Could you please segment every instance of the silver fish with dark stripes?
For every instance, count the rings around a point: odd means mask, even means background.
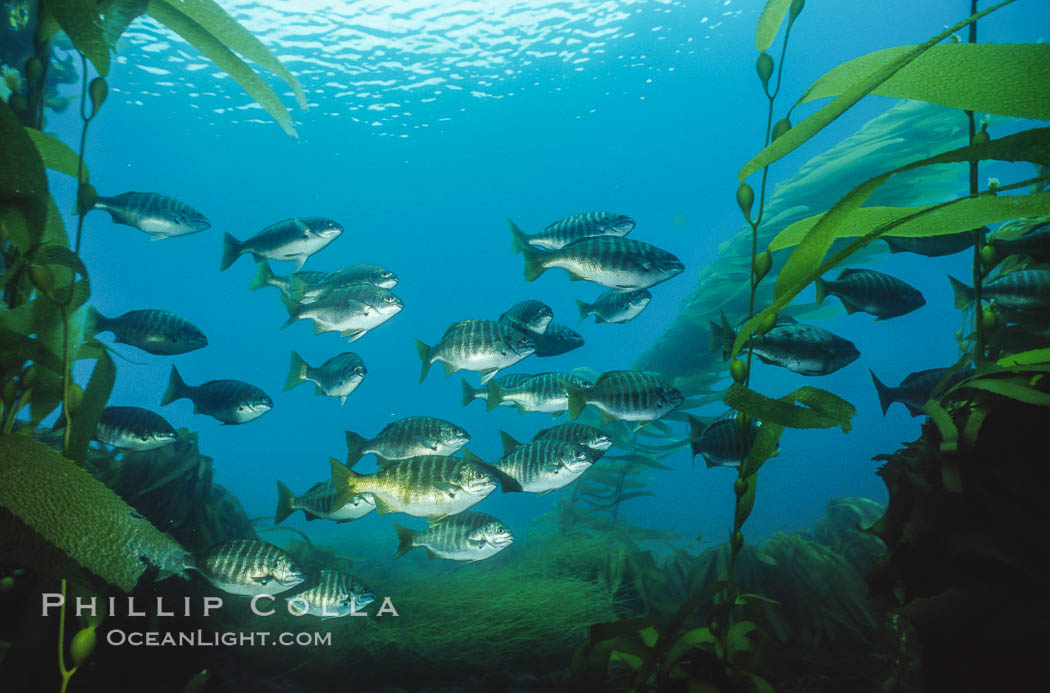
[[[579,445],[553,440],[537,440],[523,444],[506,454],[491,465],[516,481],[524,492],[543,494],[559,489],[571,483],[581,476],[595,461],[591,451]],[[504,492],[517,489],[508,489],[505,485]]]
[[[861,355],[853,343],[822,328],[798,322],[786,316],[780,316],[774,327],[753,342],[753,353],[764,363],[782,367],[802,375],[811,376],[828,375],[855,361]],[[721,325],[711,322],[710,327],[714,343],[722,345],[724,355],[729,353],[735,338],[735,332],[723,316]]]
[[[625,215],[608,212],[591,212],[576,215],[551,223],[541,231],[531,236],[526,234],[512,221],[508,219],[513,241],[512,247],[515,252],[519,252],[522,246],[529,245],[548,251],[557,250],[584,238],[604,236],[623,237],[630,233],[635,227],[634,220]]]
[[[148,234],[152,240],[161,240],[172,237],[189,235],[203,231],[211,227],[211,222],[201,213],[182,201],[158,193],[138,192],[131,191],[112,197],[98,197],[91,210],[102,210],[109,213],[114,223],[131,226]]]
[[[886,385],[869,369],[884,416],[892,403],[901,402],[913,417],[924,415],[923,407],[931,398],[939,383],[943,381],[950,369],[943,367],[914,372],[905,377],[897,387],[891,387]],[[945,390],[974,375],[974,368],[966,368],[958,371],[950,376],[945,384]]]
[[[129,311],[118,317],[108,318],[94,308],[89,306],[84,330],[91,335],[103,332],[112,332],[116,342],[128,344],[154,355],[178,355],[199,349],[208,345],[208,340],[202,331],[187,320],[173,313],[156,309],[148,309]]]
[[[421,383],[426,377],[433,362],[442,362],[447,376],[459,370],[470,370],[480,372],[482,385],[486,383],[502,369],[515,364],[535,351],[535,343],[529,336],[518,330],[491,320],[467,320],[454,323],[448,327],[438,343],[432,347],[420,341],[416,341],[417,351],[422,362]]]
[[[346,500],[359,493],[372,493],[378,514],[399,512],[435,520],[461,512],[481,501],[495,489],[500,479],[498,471],[470,459],[446,456],[426,456],[397,461],[382,466],[373,474],[359,474],[335,460],[331,460],[332,482],[339,492],[332,507],[345,505]]]
[[[242,424],[247,423],[261,416],[273,408],[273,401],[264,391],[250,384],[236,380],[215,380],[206,382],[199,386],[189,386],[183,381],[176,367],[172,366],[168,387],[162,398],[161,407],[182,398],[190,399],[194,405],[194,413],[202,413],[213,417],[225,424]]]
[[[994,300],[998,306],[1014,310],[1036,310],[1050,307],[1050,269],[1027,269],[1008,273],[984,284],[982,288],[982,299],[987,300]],[[961,309],[968,308],[974,302],[974,290],[954,277],[949,276],[955,296],[955,306]]]
[[[591,388],[580,388],[565,382],[568,399],[568,410],[571,418],[577,419],[586,405],[591,405],[598,409],[603,423],[615,420],[643,423],[653,422],[672,411],[684,401],[684,397],[678,389],[665,383],[658,377],[644,372],[628,370],[616,370],[603,373]]]
[[[262,594],[275,595],[291,589],[304,581],[303,571],[289,554],[277,546],[262,541],[250,539],[239,539],[221,543],[192,558],[186,567],[198,571],[213,586],[225,592],[236,595],[251,596]]]
[[[625,238],[605,236],[580,240],[559,250],[546,252],[527,246],[521,249],[525,262],[525,281],[534,281],[547,270],[555,267],[565,269],[572,281],[587,280],[616,290],[627,291],[648,288],[677,276],[685,267],[679,259],[670,253],[647,243]]]
[[[847,313],[864,312],[874,315],[878,321],[900,316],[911,312],[923,306],[926,302],[921,292],[896,277],[872,270],[865,269],[845,268],[840,273],[836,280],[815,279],[816,303],[821,304],[828,295],[837,296],[841,301]]]
[[[591,456],[592,461],[597,461],[612,447],[613,441],[611,437],[600,429],[584,424],[569,422],[545,429],[533,435],[532,441],[548,440],[558,442],[570,443],[585,448]],[[501,430],[500,435],[504,455],[507,455],[523,444],[508,433]]]
[[[292,299],[281,297],[290,316],[281,329],[301,319],[310,319],[314,326],[314,334],[335,331],[352,342],[362,337],[369,331],[391,319],[403,309],[403,302],[388,290],[368,284],[357,284],[343,287],[320,296],[313,302],[302,304],[295,303]]]
[[[1045,223],[1031,229],[1023,235],[1013,239],[990,239],[989,242],[1001,256],[1016,255],[1022,255],[1027,256],[1038,262],[1050,262],[1050,223]]]
[[[535,356],[540,357],[550,357],[560,355],[581,347],[585,344],[582,336],[574,330],[560,323],[552,322],[548,326],[544,333],[539,335],[529,335],[535,343]]]
[[[375,510],[375,504],[371,495],[365,493],[354,495],[343,505],[333,510],[332,507],[338,492],[329,479],[316,484],[301,495],[297,496],[284,484],[278,480],[278,503],[275,515],[274,523],[279,524],[296,510],[303,510],[307,520],[324,519],[339,523],[360,519]]]
[[[159,415],[143,408],[128,406],[110,406],[103,409],[95,431],[95,439],[102,443],[121,449],[140,451],[151,450],[168,445],[176,440],[177,436],[176,432],[169,422]]]
[[[950,234],[924,237],[897,237],[886,235],[880,237],[888,246],[891,253],[907,252],[928,257],[938,257],[956,254],[974,246],[974,231],[964,231]]]
[[[310,303],[330,292],[349,286],[365,284],[387,289],[393,289],[397,284],[399,280],[396,274],[389,270],[377,265],[361,264],[348,267],[326,275],[319,281],[309,282],[304,278],[292,276],[289,283],[290,298],[300,303]]]
[[[430,455],[452,455],[472,440],[466,430],[448,421],[432,417],[414,416],[395,421],[387,425],[371,440],[351,431],[346,431],[347,457],[347,465],[352,466],[364,455],[373,454],[382,460],[398,460]]]
[[[537,300],[527,300],[516,304],[499,316],[499,323],[508,324],[524,332],[532,334],[543,334],[553,319],[553,310],[546,304]]]
[[[490,558],[512,544],[514,539],[511,529],[501,521],[491,515],[474,511],[467,511],[430,524],[424,531],[414,530],[397,524],[393,525],[398,537],[399,544],[395,559],[416,547],[425,547],[429,558],[438,558],[466,562],[474,562]]]
[[[646,289],[623,292],[610,289],[602,294],[591,304],[578,300],[576,302],[579,312],[579,325],[590,315],[595,315],[595,323],[626,323],[638,316],[647,306],[652,298],[652,294]]]
[[[308,380],[316,385],[316,394],[340,399],[340,405],[345,404],[346,399],[363,381],[368,371],[360,356],[352,352],[345,352],[332,357],[317,367],[310,366],[294,349],[291,353],[291,362],[289,372],[283,389],[287,391]]]
[[[296,217],[272,224],[245,241],[240,241],[228,233],[224,233],[222,258],[219,271],[223,271],[235,262],[241,255],[250,254],[257,262],[266,259],[296,262],[295,270],[299,270],[310,256],[321,250],[338,237],[343,232],[343,227],[335,221],[319,217]]]
[[[333,570],[321,570],[315,585],[288,598],[288,610],[293,616],[311,615],[319,617],[323,620],[345,617],[364,612],[365,608],[376,600],[375,593],[356,577]]]
[[[565,383],[567,382],[578,388],[585,389],[595,385],[591,381],[572,374],[552,373],[540,373],[528,377],[521,382],[513,385],[490,381],[487,386],[486,409],[490,410],[506,402],[517,408],[519,413],[534,412],[548,413],[557,416],[568,410],[568,397]]]
[[[753,419],[748,430],[746,443],[742,449],[740,432],[735,411],[731,410],[711,423],[706,423],[691,415],[686,415],[690,428],[689,441],[693,456],[702,455],[708,468],[718,466],[739,467],[742,458],[749,453],[758,431],[758,425]]]
[[[476,400],[486,401],[488,397],[488,387],[494,383],[498,383],[505,387],[512,387],[525,381],[532,377],[531,374],[511,373],[493,379],[485,386],[474,388],[465,378],[461,378],[462,384],[462,405],[465,406]],[[513,403],[509,401],[504,401],[499,403],[502,406],[513,406]]]

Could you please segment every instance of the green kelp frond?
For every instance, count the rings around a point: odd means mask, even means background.
[[[131,590],[149,566],[171,573],[182,573],[187,552],[178,543],[158,530],[118,496],[88,473],[47,446],[24,435],[0,435],[0,506],[37,532],[45,540],[61,550],[84,568],[126,592]],[[33,555],[18,555],[18,561],[32,562]]]
[[[954,43],[934,46],[873,90],[871,95],[922,100],[961,110],[971,110],[1023,118],[1050,120],[1050,44],[1029,44]],[[796,106],[822,98],[838,96],[870,74],[912,50],[915,46],[902,46],[877,51],[837,66],[819,79],[802,95]]]
[[[791,178],[777,185],[766,204],[758,241],[760,249],[786,227],[829,208],[856,185],[877,174],[967,143],[966,123],[955,110],[917,101],[902,101],[862,126],[857,132],[806,163]],[[737,316],[747,312],[747,282],[731,281],[725,277],[750,271],[751,229],[747,227],[719,246],[717,259],[698,273],[698,285],[683,302],[678,318],[654,344],[634,362],[634,369],[656,372],[687,394],[695,393],[690,384],[711,382],[711,374],[724,373],[728,367],[719,352],[708,352],[704,347],[711,342],[707,324],[719,321],[719,312]],[[956,194],[964,174],[962,167],[941,166],[897,174],[883,185],[868,199],[871,204],[901,206],[925,204]],[[760,284],[756,304],[767,305],[772,299],[772,282],[766,281]],[[773,276],[784,262],[787,252],[774,253]],[[862,250],[873,260],[879,251],[871,246]],[[802,320],[805,313],[796,313],[792,306],[792,315]]]

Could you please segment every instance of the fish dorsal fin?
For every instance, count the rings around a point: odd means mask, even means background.
[[[451,323],[446,329],[444,333],[442,338],[447,335],[451,331],[459,327],[467,324],[471,322],[470,320],[464,320]]]
[[[852,275],[853,274],[861,270],[854,268],[844,268],[839,274],[837,278],[839,280],[843,279]]]

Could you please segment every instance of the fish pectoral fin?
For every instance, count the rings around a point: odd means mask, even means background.
[[[349,342],[352,342],[364,336],[367,330],[361,329],[356,329],[352,330],[347,330],[340,333],[342,337],[347,337]]]
[[[158,233],[149,233],[150,239],[152,242],[165,240],[167,237],[166,235]]]
[[[429,521],[428,522],[432,523],[439,522],[449,516],[446,512],[442,514],[437,514],[429,515],[425,518]]]
[[[348,396],[344,395],[339,397],[341,406],[345,405],[346,399],[347,401],[347,397]]]
[[[499,368],[493,368],[480,371],[478,372],[481,377],[480,383],[484,385],[490,380],[499,372]]]
[[[436,488],[447,494],[451,498],[455,498],[456,492],[460,490],[459,487],[453,484],[445,482],[434,482],[435,489]]]
[[[299,271],[305,263],[308,258],[306,255],[302,255],[295,258],[296,264],[295,271]],[[291,259],[293,258],[288,258]]]
[[[260,585],[265,585],[273,580],[272,576],[267,575],[265,576],[261,576],[253,577],[252,581]]]
[[[378,514],[386,514],[394,511],[387,502],[377,496],[373,495],[374,503],[375,501],[376,510]]]

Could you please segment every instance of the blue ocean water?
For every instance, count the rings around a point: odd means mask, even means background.
[[[507,217],[531,232],[570,214],[601,209],[629,214],[639,223],[631,237],[658,245],[682,258],[687,271],[653,290],[654,302],[629,325],[582,325],[585,347],[556,358],[524,360],[514,371],[629,368],[676,316],[698,270],[714,260],[719,246],[743,225],[734,200],[737,169],[762,145],[766,102],[754,73],[754,27],[763,3],[757,0],[498,2],[287,2],[222,2],[299,77],[311,102],[309,111],[293,111],[299,138],[288,137],[232,82],[187,46],[146,19],[134,24],[119,46],[109,99],[88,134],[87,157],[92,181],[102,194],[153,190],[185,200],[212,219],[212,230],[157,243],[97,212],[86,217],[83,256],[91,272],[94,306],[109,316],[140,308],[171,309],[200,326],[211,340],[207,349],[176,357],[151,357],[127,348],[111,403],[154,408],[176,425],[199,431],[202,452],[215,460],[215,479],[239,497],[250,517],[273,514],[278,479],[299,492],[328,476],[328,457],[343,458],[345,429],[371,436],[392,420],[412,415],[440,416],[465,427],[474,437],[469,449],[488,461],[500,456],[499,429],[524,439],[552,423],[548,415],[460,406],[460,380],[434,370],[421,386],[414,338],[433,344],[451,321],[495,317],[520,300],[536,298],[554,307],[556,321],[575,326],[574,298],[593,300],[602,290],[551,271],[532,283],[524,282],[521,257],[511,253]],[[779,456],[764,468],[748,538],[812,525],[832,497],[886,498],[871,458],[917,436],[920,423],[896,404],[883,419],[867,368],[891,384],[913,371],[952,363],[957,355],[954,333],[961,326],[944,273],[968,276],[968,254],[933,260],[898,255],[875,265],[924,291],[927,307],[888,322],[841,314],[820,324],[859,345],[860,360],[832,375],[809,379],[767,366],[756,366],[755,387],[777,395],[804,384],[817,384],[849,399],[859,409],[853,431],[786,432]],[[219,274],[222,232],[244,239],[279,219],[313,215],[328,216],[345,225],[344,234],[303,268],[333,270],[356,262],[386,265],[402,278],[395,291],[406,307],[398,316],[351,345],[333,333],[314,336],[307,320],[279,330],[286,317],[275,290],[247,291],[255,269],[248,258]],[[784,108],[816,78],[839,62],[888,46],[920,42],[968,14],[968,3],[944,0],[842,4],[811,0],[792,33],[779,108]],[[732,521],[734,471],[693,466],[686,451],[664,461],[675,470],[648,474],[654,495],[623,506],[625,521],[721,542]],[[260,386],[276,400],[273,411],[245,426],[222,426],[184,401],[158,408],[173,362],[189,384],[231,377]],[[345,404],[314,395],[309,384],[281,393],[293,348],[314,365],[346,349],[362,355],[369,374]],[[1037,41],[1050,23],[1046,4],[1021,1],[980,22],[981,41]],[[372,515],[350,525],[309,523],[311,538],[345,547],[395,548],[391,517]],[[892,104],[872,96],[770,172],[773,184]],[[501,517],[523,538],[534,518],[553,507],[557,495],[511,494],[487,499],[477,508]],[[74,109],[50,118],[49,127],[68,143],[80,136]],[[53,186],[63,210],[72,207],[72,184],[56,177]],[[290,263],[273,263],[279,275],[292,271]],[[306,529],[300,514],[285,524]]]

